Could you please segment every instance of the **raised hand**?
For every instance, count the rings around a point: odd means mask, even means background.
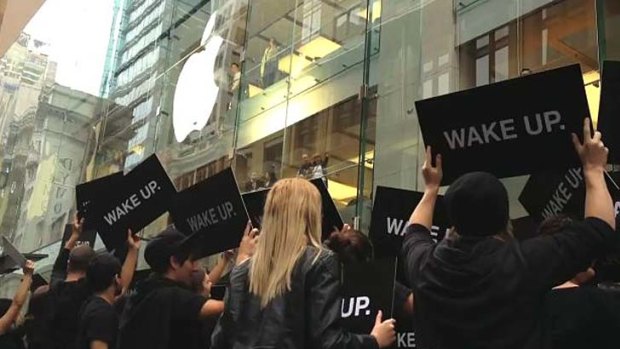
[[[25,266],[24,264],[23,271],[24,275],[27,275],[32,276],[34,272],[35,267],[35,263],[33,261],[29,260],[27,260]]]
[[[607,164],[609,150],[605,146],[603,142],[601,133],[597,131],[591,136],[590,119],[586,118],[584,121],[583,132],[583,143],[580,142],[576,134],[572,133],[572,140],[575,148],[581,160],[584,172],[595,170],[599,170],[604,171]]]
[[[72,226],[72,235],[78,237],[80,236],[83,230],[84,218],[79,218],[77,213],[76,212]]]
[[[435,167],[433,167],[432,162],[432,158],[431,147],[427,146],[425,154],[425,159],[424,163],[422,167],[422,173],[427,189],[438,189],[441,183],[443,175],[442,166],[442,158],[440,154],[437,155],[435,159]]]
[[[242,262],[249,258],[254,254],[256,247],[258,236],[258,229],[252,229],[251,222],[248,222],[245,229],[244,234],[239,246],[237,258],[237,264]]]
[[[131,229],[128,229],[127,243],[129,248],[131,249],[138,250],[140,247],[141,241],[140,237],[136,234],[136,235],[133,234]]]

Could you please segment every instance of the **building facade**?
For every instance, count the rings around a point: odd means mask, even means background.
[[[77,139],[72,131],[57,136],[87,150],[85,155],[76,150],[71,156],[77,176],[65,185],[68,190],[76,183],[119,171],[129,171],[152,153],[157,153],[179,191],[232,165],[242,192],[266,185],[272,180],[297,175],[306,158],[322,160],[330,192],[346,222],[357,222],[363,231],[369,224],[374,188],[379,185],[410,189],[422,188],[418,174],[424,149],[414,104],[417,100],[445,94],[576,63],[580,64],[593,116],[597,112],[601,62],[606,59],[620,59],[620,2],[613,0],[154,0],[115,0],[116,9],[102,89],[105,99],[98,99],[91,118],[75,125],[82,128],[86,137]],[[37,229],[55,231],[70,215],[56,216],[52,209],[56,204],[31,194],[28,203],[9,203],[9,207],[37,206],[48,214]],[[513,219],[526,215],[517,198],[528,176],[505,179],[510,195]],[[43,170],[39,162],[42,174],[23,186],[26,191],[56,176],[57,167]],[[145,229],[146,235],[158,233],[169,221],[164,216]],[[26,230],[10,235],[15,239],[25,239]],[[29,248],[48,240],[35,238]],[[63,213],[70,203],[62,201]],[[29,215],[19,221],[30,221]]]

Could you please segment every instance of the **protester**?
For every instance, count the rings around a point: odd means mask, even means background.
[[[87,245],[76,246],[82,231],[84,220],[78,220],[76,215],[73,225],[71,235],[59,253],[53,267],[48,298],[49,302],[49,312],[46,319],[48,326],[52,348],[59,349],[74,348],[75,344],[79,312],[82,304],[91,294],[85,279],[87,267],[94,255],[93,249]]]
[[[126,291],[133,278],[137,261],[137,256],[140,245],[140,238],[129,230],[127,239],[129,250],[123,267],[116,257],[108,253],[101,254],[93,258],[88,267],[86,275],[87,284],[94,294],[82,305],[76,343],[76,349],[102,349],[115,348],[117,339],[118,323],[118,315],[114,305],[117,298]]]
[[[49,304],[49,312],[47,319],[52,348],[62,349],[75,348],[79,317],[82,304],[93,294],[86,277],[86,272],[91,261],[95,256],[93,249],[87,245],[75,246],[82,232],[84,220],[78,220],[77,215],[74,221],[71,235],[64,247],[60,252],[54,264],[48,298]],[[128,232],[128,243],[129,249],[123,267],[123,272],[121,276],[123,287],[125,290],[129,285],[133,276],[138,251],[135,247],[137,237]]]
[[[558,349],[589,348],[606,349],[617,348],[620,341],[620,308],[617,300],[609,293],[600,289],[595,285],[587,284],[595,277],[595,271],[589,266],[585,270],[578,273],[571,279],[553,288],[546,298],[546,313],[548,317],[552,343],[552,347]],[[553,235],[571,225],[571,219],[566,216],[559,215],[550,218],[543,222],[539,229],[540,234]]]
[[[45,318],[50,311],[49,300],[49,285],[44,285],[37,288],[33,293],[30,298],[28,309],[25,319],[24,328],[25,326],[26,340],[28,349],[45,349],[50,348],[50,334],[49,325]]]
[[[273,186],[277,181],[277,177],[275,173],[275,166],[272,166],[270,170],[269,171],[265,173],[264,187],[267,188],[269,188]]]
[[[238,258],[238,264],[231,273],[229,290],[225,299],[225,310],[212,336],[212,348],[369,348],[386,347],[392,344],[395,338],[393,319],[382,321],[382,313],[378,312],[376,323],[370,335],[356,335],[345,332],[340,326],[341,300],[339,295],[340,281],[339,265],[333,253],[323,248],[320,243],[321,229],[321,201],[319,193],[315,186],[302,178],[281,179],[270,191],[267,197],[262,224],[262,231],[253,257],[245,259]],[[256,231],[247,232],[244,239],[255,238]]]
[[[329,159],[327,152],[324,157],[317,153],[313,157],[310,177],[313,179],[316,178],[322,178],[327,186],[327,180],[325,176],[327,175],[327,166]]]
[[[469,173],[456,180],[447,191],[444,198],[451,221],[454,225],[451,235],[436,245],[430,235],[434,207],[442,177],[441,155],[436,157],[436,167],[433,167],[430,147],[426,152],[426,157],[422,172],[426,186],[423,197],[411,216],[402,247],[403,256],[412,285],[415,299],[416,344],[424,348],[546,348],[543,307],[545,295],[552,287],[562,283],[587,267],[596,258],[606,252],[607,247],[616,237],[613,204],[605,183],[604,174],[608,151],[604,146],[599,131],[591,136],[590,121],[586,119],[584,126],[584,140],[581,144],[574,134],[573,141],[582,163],[586,189],[585,210],[585,221],[572,223],[552,236],[542,236],[519,242],[510,236],[508,195],[505,188],[494,176],[484,173]]]
[[[0,318],[0,337],[3,337],[11,328],[15,323],[19,315],[21,310],[27,299],[29,290],[32,283],[33,274],[35,266],[34,262],[28,260],[23,268],[23,278],[18,288],[12,301],[8,302],[6,307],[0,308],[0,314],[3,314]]]
[[[171,348],[196,348],[197,343],[196,338],[200,336],[201,326],[200,319],[220,314],[223,310],[222,302],[209,300],[203,295],[192,292],[192,275],[197,269],[193,253],[194,248],[192,239],[184,235],[171,225],[150,241],[146,248],[144,257],[154,273],[138,284],[128,299],[120,319],[119,349],[133,349],[146,348],[150,349]],[[240,255],[246,255],[244,244],[240,248]]]
[[[369,238],[360,231],[352,229],[349,225],[345,224],[342,230],[333,232],[325,242],[325,245],[336,254],[340,262],[344,265],[355,263],[368,262],[373,259],[373,247]],[[412,291],[396,280],[394,290],[394,316],[399,330],[409,327],[411,317],[413,313],[413,305],[414,301]]]

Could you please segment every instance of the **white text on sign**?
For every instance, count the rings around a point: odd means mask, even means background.
[[[499,121],[494,121],[488,124],[476,125],[442,132],[451,150],[459,148],[466,148],[478,145],[483,145],[495,142],[499,142],[516,139],[518,138],[517,128],[515,124],[517,119],[512,118]],[[523,125],[526,133],[531,136],[536,136],[545,133],[552,133],[555,129],[564,130],[565,126],[561,123],[561,114],[557,111],[549,111],[541,113],[537,113],[532,116],[523,116]]]
[[[234,211],[233,204],[228,201],[214,207],[210,208],[198,214],[188,218],[186,220],[192,231],[192,232],[196,232],[200,230],[227,220],[231,218],[237,214]]]
[[[108,212],[103,218],[109,226],[111,226],[124,216],[128,214],[132,211],[136,209],[142,204],[142,200],[147,200],[153,196],[157,190],[161,189],[156,181],[150,181],[144,188],[139,190],[139,194],[133,194],[122,202],[119,206],[115,207],[112,211]]]
[[[361,296],[359,297],[351,297],[348,301],[344,299],[342,300],[341,313],[342,318],[346,318],[352,316],[358,316],[362,315],[367,316],[371,313],[369,308],[370,304],[370,298],[366,296]],[[345,311],[345,306],[348,308]]]

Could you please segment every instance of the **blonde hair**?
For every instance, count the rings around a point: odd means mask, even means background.
[[[250,292],[260,298],[262,307],[266,306],[271,300],[291,289],[291,275],[298,260],[308,245],[318,247],[317,259],[322,249],[320,242],[321,234],[321,201],[319,192],[314,185],[305,179],[295,178],[279,180],[271,189],[266,199],[261,231],[255,254],[252,258],[249,275],[250,282],[249,286]]]

